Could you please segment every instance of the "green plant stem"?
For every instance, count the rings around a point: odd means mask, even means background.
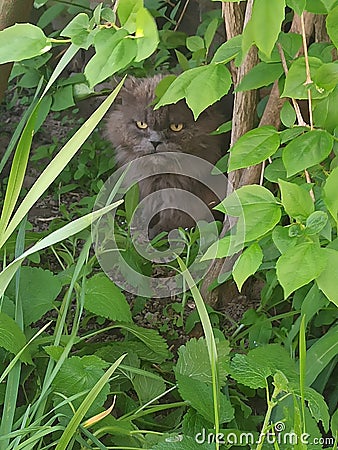
[[[266,388],[267,406],[268,406],[267,410],[263,424],[258,445],[257,444],[256,450],[261,450],[263,447],[265,436],[268,430],[272,411],[275,406],[276,406],[277,402],[274,401],[274,398],[276,398],[280,391],[278,388],[275,388],[272,395],[271,399],[270,400],[269,393],[269,389],[268,384],[266,384]]]

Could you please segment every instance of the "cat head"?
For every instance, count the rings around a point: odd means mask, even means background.
[[[164,76],[158,75],[151,78],[138,79],[134,78],[128,79],[120,93],[121,103],[109,114],[107,122],[107,135],[115,147],[117,162],[122,165],[139,157],[147,155],[154,155],[164,152],[184,152],[199,156],[213,163],[220,157],[223,138],[220,136],[211,136],[210,133],[226,120],[214,109],[210,108],[206,111],[195,121],[191,111],[183,100],[176,104],[164,106],[156,110],[152,109],[155,96],[155,90],[157,85]]]

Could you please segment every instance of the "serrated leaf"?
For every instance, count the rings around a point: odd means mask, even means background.
[[[40,319],[46,313],[54,308],[54,301],[60,293],[62,285],[59,279],[51,272],[42,268],[22,267],[20,276],[19,293],[21,299],[23,310],[23,318],[26,326]],[[7,293],[8,297],[15,301],[15,284],[13,280],[8,288]]]
[[[96,35],[94,41],[96,53],[90,60],[86,66],[84,72],[91,88],[115,73],[124,68],[137,56],[137,47],[136,40],[128,38],[128,34],[126,30],[122,29],[116,31],[112,29],[101,29]]]
[[[26,342],[26,338],[23,332],[15,321],[4,313],[0,311],[0,347],[15,355],[25,346]],[[24,362],[31,362],[31,359],[27,350],[22,354],[20,359]]]
[[[289,249],[281,255],[276,264],[277,273],[277,277],[284,291],[284,297],[286,298],[297,289],[309,283],[320,275],[325,268],[328,259],[326,253],[319,246],[312,242],[304,242],[306,243],[299,244]]]
[[[325,204],[333,218],[338,224],[338,197],[337,193],[338,185],[338,167],[336,167],[331,173],[328,177],[324,186],[323,191],[323,197]]]
[[[285,0],[276,0],[272,2],[269,0],[256,0],[253,5],[251,18],[243,33],[243,39],[254,42],[259,50],[263,52],[266,56],[270,56],[278,37],[285,14]],[[248,46],[246,45],[242,52],[246,53]]]
[[[279,135],[275,128],[271,126],[263,126],[250,131],[241,136],[231,149],[230,152],[229,171],[231,171],[255,165],[263,161],[274,154],[279,147],[280,143]]]
[[[212,59],[211,63],[219,63],[226,64],[237,56],[241,50],[242,40],[242,35],[237,35],[227,41],[218,48],[215,53]]]
[[[281,192],[281,200],[284,208],[287,214],[294,219],[303,220],[312,214],[314,210],[314,204],[309,192],[301,186],[285,181],[279,179],[279,184]]]
[[[304,390],[304,396],[307,401],[308,405],[310,411],[312,416],[316,419],[317,423],[322,422],[325,432],[327,433],[329,429],[329,425],[330,417],[327,405],[322,395],[318,392],[310,387],[306,386]]]
[[[267,367],[263,367],[251,360],[245,355],[241,354],[236,354],[231,361],[231,376],[238,382],[254,389],[261,388],[265,388],[267,381],[266,382],[267,377],[271,375],[271,370]]]
[[[338,251],[331,249],[327,248],[322,250],[326,253],[327,260],[327,264],[324,269],[316,279],[317,284],[320,290],[324,293],[326,297],[338,307],[338,291],[337,287],[338,267]]]
[[[90,278],[86,284],[84,308],[93,313],[111,320],[117,320],[123,322],[132,322],[131,314],[129,306],[126,300],[125,296],[117,286],[103,274],[99,273]]]
[[[289,143],[283,150],[282,156],[283,162],[287,170],[287,176],[289,177],[303,170],[313,166],[323,161],[331,152],[333,145],[333,139],[330,134],[323,130],[313,130],[299,136]]]
[[[246,91],[260,88],[271,84],[280,77],[283,73],[283,68],[281,63],[270,63],[260,62],[249,71],[243,78],[239,84],[234,91]]]
[[[298,99],[308,99],[308,90],[310,87],[312,98],[315,99],[320,99],[326,96],[328,92],[322,92],[322,90],[318,90],[314,84],[306,85],[306,63],[304,57],[300,57],[293,62],[289,70],[285,81],[284,90],[281,97],[286,97]],[[315,57],[308,57],[309,63],[312,78],[315,78],[317,70],[323,65],[321,60]]]
[[[254,243],[244,251],[236,262],[233,269],[232,274],[237,286],[240,292],[245,281],[252,275],[257,271],[262,262],[263,258],[263,253],[260,247],[257,243]]]
[[[95,356],[89,355],[91,356],[77,357],[72,357],[65,360],[54,380],[52,384],[54,392],[60,393],[67,397],[83,392],[88,391],[93,388],[98,381],[104,374],[104,370],[108,365],[106,362]],[[88,411],[86,417],[88,417],[99,412],[99,408],[103,405],[109,392],[109,384],[107,383],[97,396]],[[72,400],[75,409],[77,409],[84,398],[82,397]],[[68,415],[71,409],[68,407]],[[59,398],[56,402],[60,402]]]
[[[182,74],[174,80],[155,107],[156,110],[161,106],[173,103],[177,103],[181,99],[185,98],[188,105],[193,112],[195,121],[202,111],[228,93],[231,83],[231,78],[229,70],[225,66],[218,64],[210,64],[205,66],[194,68],[187,71]],[[200,86],[208,84],[208,90],[201,90]]]
[[[0,32],[0,64],[15,61],[20,61],[38,56],[50,50],[52,46],[49,39],[48,39],[40,28],[34,25],[26,23],[27,24],[16,24],[1,31]]]
[[[214,422],[214,409],[212,385],[198,380],[182,374],[176,373],[176,378],[179,392],[183,399],[189,402],[190,405],[201,415],[207,420],[212,423]],[[220,423],[229,422],[234,418],[234,410],[228,398],[222,393],[218,392],[218,396],[220,401],[219,418]]]
[[[327,17],[326,22],[326,26],[328,34],[337,49],[338,47],[338,5],[330,11]]]
[[[139,62],[149,57],[156,49],[159,42],[159,37],[157,27],[155,21],[153,17],[148,10],[144,8],[140,8],[136,15],[136,31],[135,35],[137,46],[137,54],[135,58],[135,62]]]
[[[166,383],[162,380],[150,378],[145,375],[135,374],[131,381],[134,388],[136,392],[141,404],[144,404],[154,399],[162,394],[166,391]]]

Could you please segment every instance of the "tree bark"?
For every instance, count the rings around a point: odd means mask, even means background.
[[[33,4],[33,0],[0,0],[0,31],[7,27],[11,26],[19,22],[26,22],[29,20]],[[0,65],[0,104],[2,100],[5,92],[7,88],[7,84],[8,80],[12,67],[12,63],[8,63],[6,64]],[[9,42],[8,45],[12,45]]]

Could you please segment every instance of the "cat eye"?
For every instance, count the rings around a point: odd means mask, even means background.
[[[142,121],[136,121],[136,125],[139,129],[143,129],[143,130],[148,128],[148,124]]]
[[[183,124],[181,123],[176,123],[178,124],[172,123],[174,124],[170,124],[170,129],[175,132],[178,132],[182,130],[183,128]]]

